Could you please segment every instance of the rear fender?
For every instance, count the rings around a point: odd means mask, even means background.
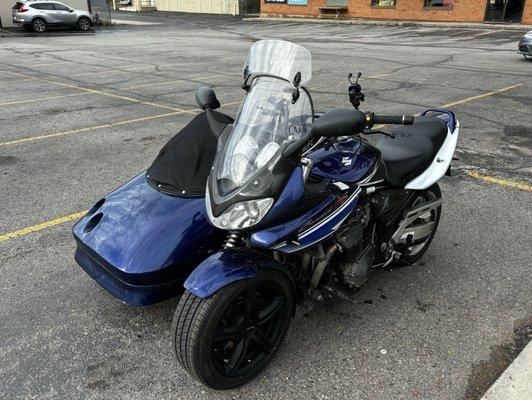
[[[198,297],[203,298],[208,298],[224,287],[234,282],[245,279],[251,279],[255,277],[262,271],[269,269],[274,269],[284,273],[291,283],[295,298],[297,298],[297,293],[294,281],[286,267],[274,259],[255,251],[247,249],[238,249],[224,249],[212,255],[204,261],[192,272],[184,283],[184,287]]]
[[[432,114],[446,122],[448,129],[447,137],[441,147],[431,164],[423,173],[412,180],[405,186],[405,189],[416,190],[425,190],[441,179],[449,170],[456,147],[459,135],[460,125],[453,112],[446,110],[427,110],[420,115],[424,116]]]

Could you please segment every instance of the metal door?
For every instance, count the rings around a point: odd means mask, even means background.
[[[239,3],[239,13],[240,15],[253,14],[258,14],[260,11],[260,0],[240,0]]]
[[[485,21],[490,22],[496,22],[519,23],[521,20],[522,15],[524,6],[524,0],[488,0],[487,4]]]

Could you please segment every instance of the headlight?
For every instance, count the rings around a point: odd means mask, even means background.
[[[259,223],[270,209],[274,201],[274,198],[268,198],[253,200],[237,203],[231,206],[223,213],[218,217],[213,217],[211,209],[209,196],[207,191],[207,202],[206,207],[208,216],[212,224],[220,229],[229,230],[243,229],[250,227]]]

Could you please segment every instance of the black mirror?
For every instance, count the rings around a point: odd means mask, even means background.
[[[217,98],[213,89],[209,87],[204,86],[197,89],[196,94],[196,101],[199,107],[204,110],[209,109],[214,110],[220,107],[220,104]]]
[[[68,12],[72,13],[73,11],[74,13],[74,9],[70,8],[69,7]]]
[[[366,126],[366,115],[360,111],[351,109],[334,109],[327,112],[314,122],[311,128],[312,135],[317,138],[320,137],[332,137],[347,136],[362,133]]]

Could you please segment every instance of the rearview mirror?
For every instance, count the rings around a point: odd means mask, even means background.
[[[333,109],[323,115],[314,122],[311,128],[312,135],[317,138],[320,137],[332,137],[347,136],[362,133],[366,126],[366,115],[360,111],[353,109]]]
[[[202,110],[209,109],[214,110],[220,107],[220,104],[217,98],[213,89],[209,87],[204,86],[197,89],[196,94],[196,101],[198,105]]]
[[[74,13],[74,9],[70,8],[69,7],[68,12],[72,13],[73,11]]]

